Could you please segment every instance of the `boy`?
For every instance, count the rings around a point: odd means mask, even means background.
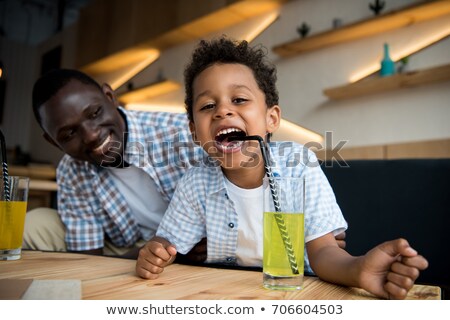
[[[235,264],[247,266],[262,266],[262,207],[262,179],[265,174],[264,165],[257,144],[251,141],[229,141],[230,136],[260,135],[267,140],[278,127],[281,118],[276,87],[276,69],[265,62],[265,56],[263,50],[250,48],[246,42],[236,43],[225,38],[210,42],[202,41],[194,53],[192,61],[185,71],[186,105],[190,123],[190,129],[195,139],[217,164],[190,169],[181,180],[155,237],[140,250],[136,271],[141,277],[154,279],[173,261],[176,254],[187,252],[196,242],[208,234],[207,262]],[[336,202],[332,189],[321,170],[313,153],[299,145],[291,142],[289,147],[277,150],[276,145],[270,145],[270,153],[277,166],[272,170],[283,176],[299,177],[303,173],[308,180],[310,193],[307,197],[305,223],[305,238],[307,254],[305,258],[305,270],[314,272],[323,280],[343,285],[362,288],[380,297],[404,299],[418,277],[419,271],[427,268],[427,261],[408,245],[407,240],[399,239],[381,244],[362,257],[354,257],[338,247],[334,235],[346,229],[347,225]]]

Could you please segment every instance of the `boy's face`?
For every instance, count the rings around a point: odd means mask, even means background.
[[[105,84],[101,90],[92,85],[88,85],[72,79],[52,97],[41,106],[39,110],[42,126],[45,132],[44,137],[51,143],[55,145],[64,152],[76,159],[104,166],[119,164],[123,153],[123,136],[125,129],[125,121],[117,109],[118,105],[111,88]]]
[[[223,168],[236,168],[261,164],[259,146],[256,141],[228,141],[228,137],[233,135],[238,136],[258,135],[264,138],[266,134],[274,132],[278,127],[280,119],[280,109],[277,105],[267,109],[264,93],[258,86],[250,68],[241,64],[214,64],[203,71],[196,77],[193,83],[193,121],[189,125],[196,141],[198,141],[208,154],[221,162]]]

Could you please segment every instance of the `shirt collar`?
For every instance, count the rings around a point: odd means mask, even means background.
[[[131,164],[132,159],[137,159],[140,157],[136,157],[136,152],[142,152],[143,148],[135,146],[139,145],[145,148],[146,144],[145,139],[146,135],[137,115],[119,106],[119,110],[123,116],[125,120],[126,128],[124,140],[125,145],[124,152],[124,161]]]

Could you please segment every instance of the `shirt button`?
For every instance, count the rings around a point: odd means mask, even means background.
[[[226,200],[227,199],[229,199],[229,197],[227,193],[225,193]]]
[[[230,222],[228,225],[230,228],[234,228],[234,224]]]
[[[233,260],[233,258],[229,257],[227,258],[226,259],[227,262],[232,262]]]

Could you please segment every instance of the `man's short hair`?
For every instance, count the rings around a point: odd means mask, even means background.
[[[39,113],[39,109],[43,104],[49,100],[62,88],[68,83],[73,80],[75,80],[88,85],[91,85],[97,88],[101,91],[101,87],[94,79],[82,72],[72,69],[55,69],[41,76],[34,84],[32,94],[32,105],[34,114],[37,121],[41,126],[41,118]]]

